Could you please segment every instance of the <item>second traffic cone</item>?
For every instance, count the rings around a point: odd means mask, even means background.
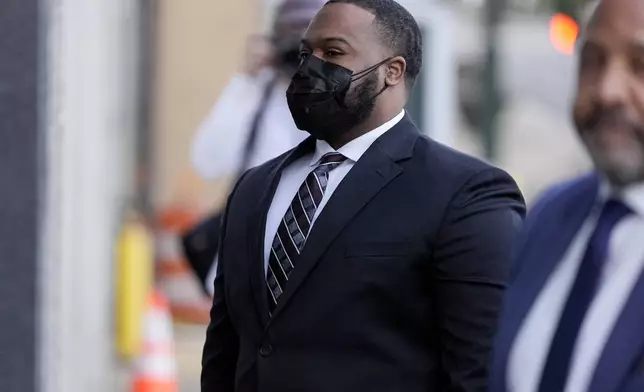
[[[150,294],[147,312],[144,319],[141,352],[136,365],[135,379],[133,381],[131,392],[178,392],[177,369],[171,317],[170,316],[168,302],[161,292],[155,291]]]

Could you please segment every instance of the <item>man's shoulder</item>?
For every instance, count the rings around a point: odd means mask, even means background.
[[[528,215],[524,225],[524,233],[529,237],[529,233],[541,230],[551,230],[551,226],[563,224],[570,222],[569,216],[577,216],[590,208],[596,197],[598,185],[598,176],[594,172],[568,180],[563,181],[552,186],[542,193],[534,205],[529,206]]]
[[[523,251],[530,243],[540,247],[544,239],[537,233],[558,233],[564,226],[578,224],[590,208],[595,198],[598,182],[598,177],[594,172],[552,185],[542,194],[535,204],[529,208],[527,219],[524,222],[522,233],[518,239],[516,248]],[[516,260],[517,264],[515,275],[520,269],[523,262],[523,257]]]
[[[599,180],[597,174],[593,172],[557,183],[547,189],[538,197],[536,202],[531,209],[531,213],[536,214],[558,208],[563,206],[569,201],[573,202],[582,198],[594,197],[597,189]]]
[[[452,182],[460,185],[481,173],[488,173],[494,176],[498,176],[511,177],[504,170],[492,164],[481,159],[465,153],[443,144],[424,135],[418,139],[415,149],[416,163],[422,165],[423,169],[440,177],[443,182]]]
[[[262,164],[248,169],[237,178],[229,195],[229,200],[247,200],[248,197],[257,198],[264,194],[269,184],[275,170],[282,161],[287,156],[290,151],[287,151],[279,156],[271,159]]]
[[[256,176],[266,174],[271,172],[280,165],[280,163],[294,150],[291,149],[259,165],[249,169],[249,174],[253,173],[252,174]]]

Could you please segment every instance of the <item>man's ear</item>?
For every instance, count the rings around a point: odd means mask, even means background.
[[[406,63],[405,59],[401,56],[396,56],[389,61],[387,65],[385,77],[385,84],[388,86],[394,86],[400,83],[404,82],[404,76],[406,68]]]

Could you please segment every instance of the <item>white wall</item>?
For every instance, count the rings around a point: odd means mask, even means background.
[[[43,51],[45,58],[43,74],[47,92],[44,97],[46,108],[44,115],[47,159],[42,165],[47,174],[45,220],[42,233],[43,239],[40,294],[41,314],[40,370],[39,390],[45,392],[113,392],[112,317],[112,253],[113,239],[118,229],[121,206],[132,185],[133,130],[135,114],[134,94],[136,83],[134,71],[137,16],[133,0],[43,0]]]

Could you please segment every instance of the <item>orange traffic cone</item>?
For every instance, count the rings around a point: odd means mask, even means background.
[[[198,324],[208,324],[212,299],[202,292],[196,276],[191,270],[184,256],[181,247],[181,234],[198,222],[198,216],[189,209],[178,206],[173,206],[162,210],[158,218],[158,226],[155,233],[157,249],[156,274],[158,287],[168,297],[171,315],[177,321]]]
[[[132,386],[131,392],[177,392],[178,388],[176,374],[177,374],[172,324],[167,300],[160,292],[156,290],[150,295],[147,312],[143,322],[143,330],[142,349],[136,365],[136,371]]]

